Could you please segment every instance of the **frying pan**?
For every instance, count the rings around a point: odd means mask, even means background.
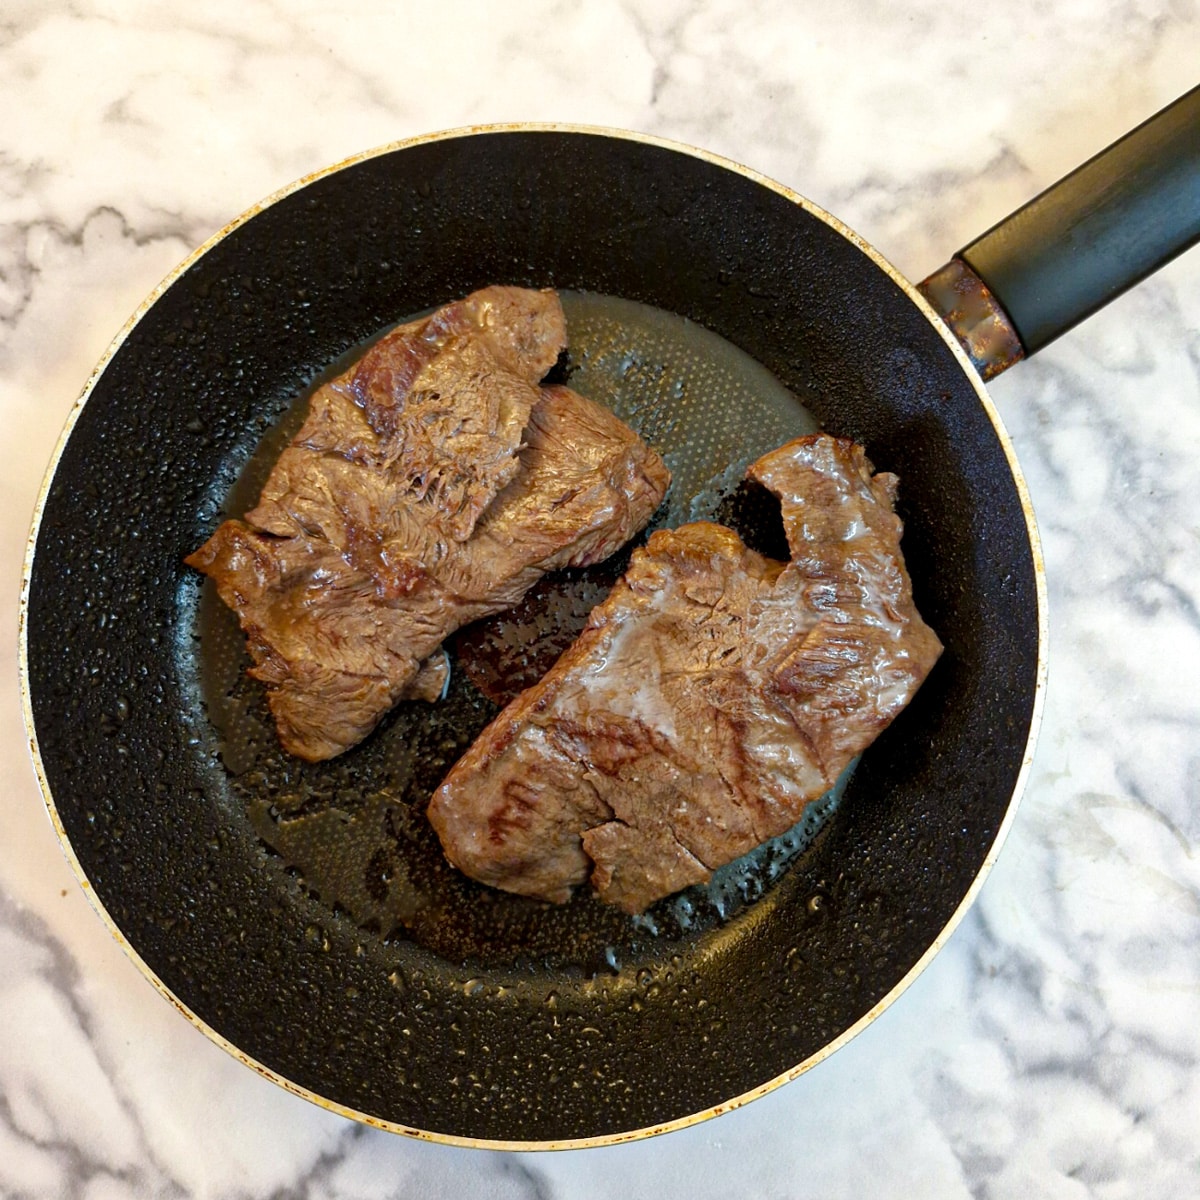
[[[963,252],[918,291],[836,219],[777,184],[703,152],[632,134],[555,126],[474,129],[400,143],[302,180],[228,226],[161,285],[117,338],[72,413],[39,501],[23,586],[21,665],[31,749],[53,823],[96,908],[153,984],[219,1044],[286,1088],[348,1116],[404,1133],[460,1144],[548,1148],[611,1142],[679,1127],[754,1098],[811,1067],[869,1022],[915,977],[961,919],[999,850],[1029,764],[1044,684],[1044,593],[1034,521],[1009,444],[980,380],[1040,346],[1200,236],[1200,90],[1194,91]],[[743,350],[797,395],[827,430],[863,441],[876,466],[901,476],[906,555],[920,608],[947,651],[912,705],[862,758],[835,810],[757,892],[700,920],[646,918],[615,929],[611,912],[584,895],[566,909],[498,910],[483,888],[467,894],[480,938],[449,908],[422,935],[420,921],[367,922],[259,835],[296,799],[330,826],[382,812],[409,856],[381,866],[376,884],[419,869],[436,853],[420,836],[420,801],[486,713],[464,685],[454,719],[404,716],[334,765],[279,764],[267,742],[222,731],[219,707],[242,704],[219,629],[205,625],[205,591],[181,561],[217,524],[262,441],[300,392],[349,349],[401,318],[496,281],[622,297],[687,318]]]

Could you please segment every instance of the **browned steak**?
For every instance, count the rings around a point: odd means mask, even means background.
[[[256,507],[241,520],[227,520],[187,562],[213,577],[223,601],[238,613],[255,664],[250,673],[264,682],[283,748],[311,761],[332,757],[360,741],[394,703],[403,698],[435,699],[441,692],[448,667],[440,642],[461,625],[509,606],[547,569],[600,561],[645,524],[664,496],[670,476],[658,456],[609,411],[564,388],[537,386],[565,346],[565,323],[554,293],[493,286],[392,332],[373,346],[352,369],[314,393],[306,422],[273,468]]]
[[[915,610],[900,551],[901,523],[893,511],[896,477],[872,473],[861,446],[817,434],[801,438],[759,459],[748,472],[780,498],[792,561],[777,563],[746,548],[733,530],[704,521],[653,534],[608,598],[594,609],[584,632],[540,682],[523,693],[494,720],[452,770],[430,803],[429,816],[451,862],[478,880],[508,890],[562,903],[588,876],[602,898],[634,914],[665,895],[709,878],[714,869],[788,829],[908,702],[938,657],[942,646]]]

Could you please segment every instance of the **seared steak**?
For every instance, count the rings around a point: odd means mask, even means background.
[[[268,685],[268,698],[284,749],[310,761],[333,757],[361,740],[397,700],[440,696],[448,668],[440,642],[461,625],[514,604],[545,570],[602,560],[645,524],[664,496],[670,476],[658,456],[612,413],[564,388],[537,386],[565,345],[565,322],[555,294],[493,286],[386,335],[352,369],[314,393],[306,422],[275,465],[256,506],[241,520],[227,520],[187,562],[213,577],[222,600],[238,614],[255,664],[250,673]]]
[[[908,702],[940,654],[940,642],[916,612],[900,552],[901,522],[893,511],[896,477],[872,473],[861,446],[817,434],[801,438],[757,460],[748,473],[780,498],[792,562],[775,562],[747,548],[730,529],[704,521],[653,534],[607,599],[595,608],[583,633],[543,678],[504,709],[454,767],[429,804],[429,817],[451,862],[476,879],[503,889],[562,903],[588,876],[602,899],[633,913],[690,884],[707,881],[714,869],[788,829]]]

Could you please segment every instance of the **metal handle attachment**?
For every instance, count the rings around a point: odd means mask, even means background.
[[[969,351],[984,355],[975,364],[987,379],[1024,357],[1032,354],[1200,240],[1200,87],[1196,87],[977,238],[919,286]],[[980,337],[1005,325],[1019,343],[1019,352],[1004,338]]]

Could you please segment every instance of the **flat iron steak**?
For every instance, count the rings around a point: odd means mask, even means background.
[[[439,697],[449,669],[440,643],[459,626],[515,604],[545,570],[600,562],[648,522],[666,492],[670,476],[659,456],[611,412],[563,387],[538,386],[566,345],[565,318],[554,292],[491,286],[388,333],[345,373],[315,391],[305,423],[275,464],[256,505],[243,519],[227,520],[186,562],[211,576],[223,601],[238,615],[254,665],[249,673],[265,683],[281,743],[287,751],[312,762],[333,757],[362,740],[399,699]]]
[[[900,551],[901,521],[893,511],[897,477],[873,473],[861,446],[826,434],[797,439],[755,461],[748,474],[779,497],[792,561],[784,564],[749,550],[731,529],[706,521],[654,533],[605,601],[594,609],[583,633],[546,675],[502,711],[456,764],[432,799],[427,813],[451,862],[470,876],[498,888],[561,903],[589,878],[600,898],[633,914],[683,887],[707,881],[715,869],[788,829],[907,704],[941,653],[940,642],[916,611]]]

